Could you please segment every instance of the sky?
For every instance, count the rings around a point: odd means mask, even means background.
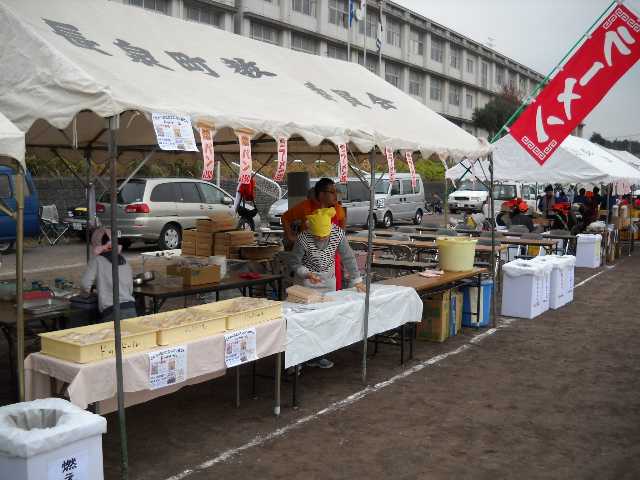
[[[608,6],[612,0],[393,0],[397,3],[481,43],[487,44],[490,36],[495,50],[535,70],[543,75],[547,75],[566,53]],[[609,92],[602,101],[585,120],[585,137],[589,138],[595,130],[606,138],[626,138],[640,142],[640,62],[637,62]],[[640,0],[625,0],[625,5],[640,15]]]

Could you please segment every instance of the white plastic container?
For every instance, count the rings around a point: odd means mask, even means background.
[[[32,480],[78,478],[97,480],[103,480],[102,435],[107,429],[106,420],[101,416],[85,411],[63,399],[48,398],[0,407],[0,478],[15,480]]]
[[[502,315],[512,317],[532,319],[549,309],[550,274],[553,266],[549,263],[536,262],[529,260],[516,260],[503,265],[503,271],[504,275],[502,297]]]
[[[602,236],[599,234],[577,234],[577,244],[576,267],[591,268],[598,268],[601,264],[601,246]]]
[[[549,308],[553,309],[557,309],[569,303],[573,300],[573,286],[575,257],[567,255],[565,256],[550,255],[546,256],[540,256],[532,259],[533,262],[546,263],[552,266],[549,285]]]

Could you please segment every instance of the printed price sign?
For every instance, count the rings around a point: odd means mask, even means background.
[[[194,135],[190,118],[187,116],[181,116],[173,114],[155,112],[151,114],[158,145],[161,150],[174,151],[198,151]]]
[[[348,179],[348,161],[347,144],[338,144],[339,158],[339,183],[347,183]]]
[[[186,381],[187,367],[187,346],[177,346],[162,350],[154,351],[148,353],[149,359],[149,383],[151,391],[168,386]]]
[[[240,330],[225,334],[225,363],[228,368],[234,367],[248,362],[257,360],[256,345],[256,328],[250,328],[248,329]]]
[[[408,151],[405,154],[406,161],[408,165],[408,167],[410,171],[412,188],[416,189],[415,188],[417,183],[415,168],[412,156],[412,152]]]
[[[88,452],[86,450],[76,453],[78,454],[65,456],[48,463],[48,471],[47,480],[90,480],[87,472],[88,464]]]
[[[389,148],[385,148],[385,153],[387,160],[388,164],[389,176],[390,183],[391,182],[395,181],[395,173],[396,175],[395,167],[395,163],[393,151]]]
[[[214,146],[213,142],[214,132],[209,128],[204,127],[199,129],[202,149],[203,161],[202,180],[211,181],[214,176]]]
[[[240,148],[240,174],[239,178],[240,184],[249,184],[251,181],[252,164],[251,141],[250,135],[246,133],[238,133],[238,136]]]
[[[274,180],[278,182],[282,181],[284,179],[284,175],[286,171],[287,161],[287,157],[288,143],[287,138],[281,137],[278,140],[278,163],[275,175],[274,176]]]

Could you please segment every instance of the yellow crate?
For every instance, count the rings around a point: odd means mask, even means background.
[[[41,339],[41,353],[61,359],[78,363],[89,363],[113,357],[115,356],[115,341],[113,337],[97,340],[82,342],[79,338],[75,341],[68,336],[76,333],[77,335],[97,334],[102,331],[108,332],[109,328],[113,332],[113,322],[98,324],[45,333],[39,335]],[[123,320],[121,324],[122,336],[122,352],[125,354],[152,349],[157,346],[155,330],[137,324],[128,320]]]
[[[157,331],[157,344],[162,346],[179,344],[184,342],[214,335],[225,331],[226,325],[226,319],[224,315],[220,315],[210,312],[195,309],[195,306],[190,308],[182,309],[139,317],[130,320],[148,328],[152,328]]]
[[[197,306],[192,308],[212,313],[225,315],[226,319],[226,330],[232,330],[239,329],[252,326],[283,317],[283,302],[269,300],[261,298],[240,297],[232,299]]]

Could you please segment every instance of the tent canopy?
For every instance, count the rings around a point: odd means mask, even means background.
[[[632,166],[637,169],[640,169],[640,158],[631,153],[627,151],[608,148],[604,148],[609,152],[613,154],[622,160],[626,163]]]
[[[587,140],[573,136],[567,137],[558,150],[541,166],[515,141],[511,135],[507,135],[493,145],[494,179],[498,181],[519,181],[533,183],[562,183],[595,185],[600,184],[627,184],[640,183],[640,172],[599,146]],[[446,171],[446,177],[453,180],[459,179],[465,172],[464,165],[469,166],[470,162],[466,161]],[[471,168],[471,174],[484,180],[484,172],[488,174],[488,164],[484,161],[482,165],[474,164]]]
[[[4,156],[12,158],[24,165],[25,159],[25,135],[0,112],[0,156]]]
[[[150,118],[153,111],[190,115],[194,127],[201,122],[216,126],[215,142],[237,142],[234,129],[251,129],[255,139],[267,136],[269,140],[282,136],[298,140],[290,149],[335,154],[335,144],[348,143],[363,153],[375,147],[419,151],[426,157],[436,152],[442,159],[478,158],[489,153],[490,147],[382,79],[357,64],[289,50],[226,32],[212,27],[104,0],[0,0],[1,43],[0,104],[6,115],[27,133],[27,146],[93,147],[104,150],[106,139],[104,118],[121,114],[118,144],[123,151],[142,151],[157,145]],[[273,142],[266,151],[274,152]]]

